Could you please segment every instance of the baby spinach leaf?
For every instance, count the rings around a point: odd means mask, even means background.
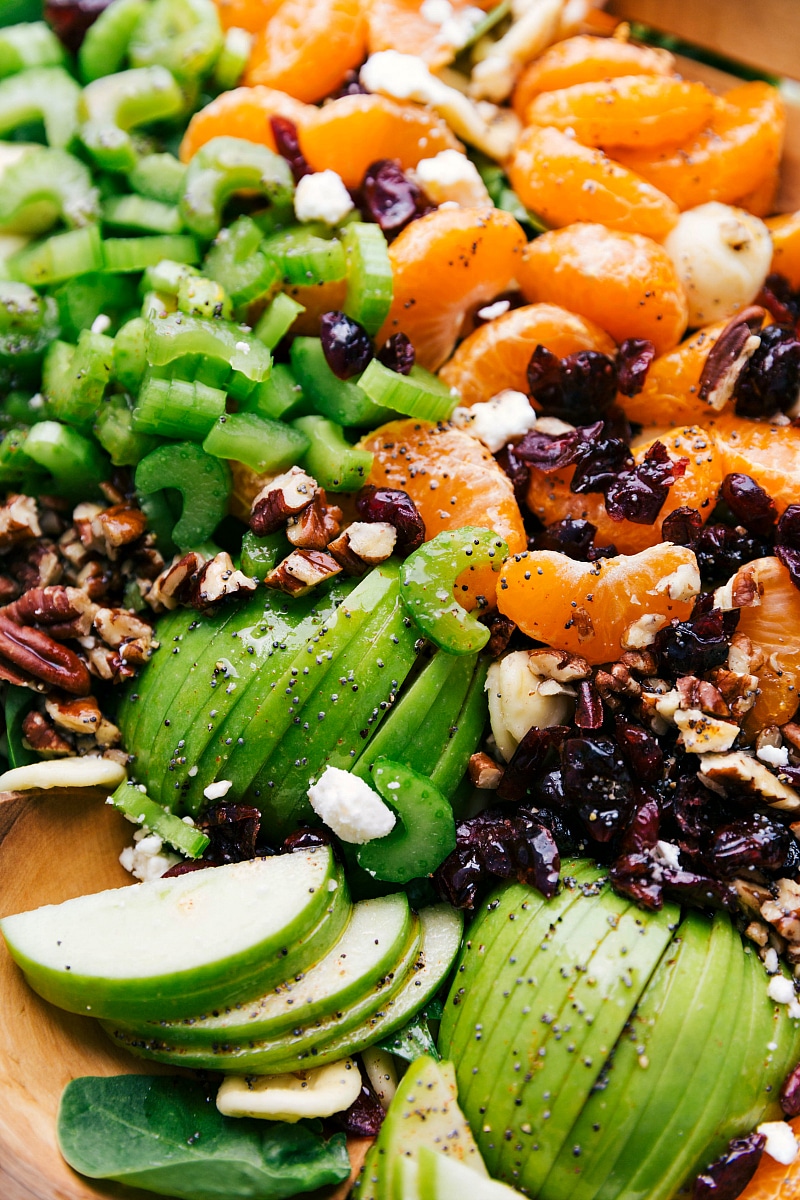
[[[62,1154],[73,1169],[92,1178],[107,1178],[182,1200],[282,1200],[346,1178],[351,1168],[342,1134],[325,1141],[305,1125],[223,1117],[216,1108],[214,1092],[198,1081],[183,1078],[124,1075],[109,1078],[83,1077],[69,1082],[62,1095],[58,1118],[58,1138]]]
[[[37,755],[23,746],[22,724],[35,699],[34,694],[27,689],[9,684],[6,694],[4,705],[4,713],[8,743],[8,753],[9,765],[13,768],[28,765],[36,760]]]

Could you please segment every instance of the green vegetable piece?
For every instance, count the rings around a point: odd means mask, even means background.
[[[68,496],[85,498],[87,493],[94,493],[98,484],[109,478],[112,472],[110,464],[104,453],[89,439],[68,426],[52,420],[47,420],[32,426],[25,443],[25,453],[32,459],[51,473],[54,478],[58,491]]]
[[[65,58],[64,50],[52,29],[43,21],[33,21],[9,26],[0,30],[0,79],[13,75],[31,68],[43,68],[63,65]]]
[[[156,292],[177,297],[181,285],[186,279],[199,277],[200,273],[197,268],[187,263],[164,259],[147,267],[144,273],[142,284],[145,289],[150,289]]]
[[[427,1013],[423,1011],[416,1016],[406,1025],[384,1041],[379,1043],[380,1048],[407,1062],[412,1062],[425,1054],[435,1060],[440,1059],[434,1039],[429,1029]]]
[[[209,251],[204,264],[204,272],[222,286],[230,297],[234,306],[238,307],[264,296],[276,285],[280,277],[280,271],[276,263],[264,255],[260,249],[262,234],[257,225],[248,217],[242,216],[229,227],[221,231]]]
[[[37,489],[37,484],[46,474],[27,454],[25,450],[28,433],[26,428],[10,428],[0,435],[0,479],[4,484],[23,485],[20,490],[31,490],[35,493]]]
[[[335,281],[345,278],[347,271],[347,261],[342,241],[331,236],[330,231],[324,226],[308,225],[302,227],[298,226],[272,234],[264,240],[262,248],[265,254],[276,262],[286,283],[307,285]]]
[[[225,412],[226,393],[197,381],[149,377],[143,382],[132,417],[132,427],[137,432],[175,438],[203,440],[218,420]]]
[[[163,367],[198,354],[208,364],[223,367],[227,390],[238,399],[245,399],[256,385],[267,379],[271,368],[271,354],[257,338],[223,319],[208,320],[177,314],[147,321],[146,348],[149,365],[156,367]]]
[[[154,0],[137,26],[129,44],[129,55],[133,66],[143,68],[158,64],[168,69],[176,76],[190,82],[202,76],[210,69],[223,47],[223,36],[216,7],[211,0]]]
[[[177,205],[181,197],[185,183],[187,167],[173,155],[165,152],[143,155],[128,176],[128,183],[134,191],[143,196],[171,205]]]
[[[96,273],[74,277],[59,285],[52,294],[57,304],[63,336],[76,342],[81,331],[91,327],[98,317],[107,317],[110,323],[106,331],[115,329],[121,315],[127,315],[137,302],[137,294],[135,284],[128,276],[105,273]]]
[[[155,265],[163,259],[181,258],[187,263],[197,263],[200,259],[200,251],[194,238],[187,235],[175,234],[167,235],[108,239],[103,244],[103,259],[106,271],[125,273],[138,272]]]
[[[136,195],[111,196],[103,203],[102,216],[104,224],[113,230],[134,230],[146,233],[171,234],[181,233],[183,222],[177,207]]]
[[[4,713],[9,767],[14,768],[27,765],[37,760],[38,754],[24,746],[22,724],[34,701],[34,697],[28,688],[8,686],[4,704]]]
[[[51,410],[54,416],[70,424],[81,426],[93,419],[100,405],[106,385],[110,381],[113,364],[114,339],[85,329],[80,335],[77,347],[71,358],[65,387],[59,385],[55,394],[50,394]],[[52,373],[55,363],[49,363],[48,376]]]
[[[268,379],[255,387],[245,401],[246,410],[275,420],[288,418],[295,412],[302,411],[305,405],[302,389],[295,379],[291,369],[287,364],[274,364]]]
[[[464,569],[491,564],[493,572],[499,571],[508,552],[507,544],[491,530],[466,526],[460,529],[444,531],[412,553],[402,566],[400,595],[406,609],[424,635],[440,648],[451,654],[469,654],[481,649],[489,639],[489,630],[454,600],[452,591],[455,580]]]
[[[41,297],[26,284],[10,281],[0,281],[0,385],[5,386],[12,380],[15,386],[26,383],[35,388],[38,382],[38,370],[43,354],[58,332],[58,308],[52,297]]]
[[[113,378],[130,392],[137,393],[147,368],[146,349],[146,321],[140,316],[125,323],[118,332],[114,340],[113,365]]]
[[[339,1133],[326,1142],[306,1125],[224,1117],[217,1110],[206,1085],[191,1079],[125,1075],[108,1078],[84,1077],[70,1081],[62,1096],[58,1117],[58,1139],[62,1154],[74,1169],[91,1178],[107,1178],[150,1191],[189,1200],[282,1200],[346,1179],[351,1169],[343,1135]]]
[[[319,338],[297,337],[292,342],[290,353],[292,369],[303,390],[319,414],[343,426],[374,427],[392,418],[395,414],[391,409],[375,404],[359,386],[357,378],[346,380],[339,380],[328,365]]]
[[[183,111],[184,99],[180,87],[170,72],[161,66],[149,66],[106,76],[89,83],[83,92],[80,104],[81,125],[80,137],[98,167],[111,171],[128,172],[136,166],[137,155],[130,129],[176,116]]]
[[[63,410],[68,406],[71,387],[71,375],[72,363],[76,350],[75,346],[60,340],[55,340],[50,344],[44,357],[42,373],[42,393],[54,410]]]
[[[373,358],[359,379],[359,386],[373,401],[403,414],[434,422],[448,419],[458,403],[459,396],[432,374],[415,364],[411,369],[410,374],[406,376],[394,371]]]
[[[78,132],[78,105],[80,89],[68,72],[60,66],[27,69],[0,81],[0,137],[4,137],[20,126],[37,121],[43,121],[48,146],[64,148],[70,145]]]
[[[241,568],[244,573],[250,576],[263,579],[292,549],[283,530],[260,538],[248,529],[242,540],[241,555]]]
[[[188,824],[149,798],[144,788],[126,781],[119,786],[109,799],[111,804],[133,823],[142,826],[156,834],[181,854],[192,859],[200,857],[211,842],[209,836],[192,824]]]
[[[271,302],[260,317],[254,331],[257,337],[273,350],[292,326],[297,316],[306,311],[305,307],[284,292],[279,292]]]
[[[71,154],[59,149],[41,147],[28,150],[15,162],[6,167],[0,176],[0,225],[10,232],[46,232],[61,218],[68,228],[78,228],[96,221],[99,216],[99,197],[87,167]]]
[[[353,222],[342,231],[342,240],[347,257],[347,289],[343,311],[359,323],[372,335],[376,334],[382,325],[390,309],[393,295],[393,280],[386,239],[379,226],[371,223]]]
[[[52,236],[42,241],[32,243],[11,256],[7,261],[7,268],[12,278],[37,286],[59,283],[72,277],[100,271],[104,268],[103,245],[97,225],[90,225],[83,228]]]
[[[239,83],[247,65],[254,38],[248,31],[237,27],[231,27],[225,33],[223,46],[213,70],[213,84],[220,92],[234,89]]]
[[[389,834],[359,847],[356,855],[359,866],[375,877],[389,882],[402,883],[431,874],[456,846],[453,811],[447,800],[429,779],[403,764],[382,757],[375,760],[371,782],[382,798],[396,813],[398,822]]]
[[[225,203],[235,193],[245,190],[262,194],[275,206],[287,207],[292,203],[293,183],[290,168],[284,159],[266,147],[240,138],[221,136],[210,140],[196,154],[189,165],[180,206],[186,227],[199,236],[210,239],[216,236],[222,225],[222,216]]]
[[[136,432],[133,427],[133,413],[126,397],[119,395],[110,397],[104,401],[96,418],[94,426],[95,437],[109,456],[114,466],[136,465],[140,460],[157,447],[160,439],[143,433]]]
[[[226,513],[231,484],[231,475],[227,464],[207,454],[197,445],[191,442],[182,442],[160,447],[145,457],[137,466],[135,481],[137,493],[148,495],[166,488],[177,489],[183,497],[182,515],[172,530],[172,537],[181,550],[185,551],[211,538],[217,526]]]
[[[177,297],[177,306],[179,311],[191,316],[206,318],[231,318],[231,302],[223,287],[213,280],[200,276],[188,276],[179,286]]]
[[[374,456],[371,452],[359,449],[346,441],[341,426],[323,417],[313,415],[299,418],[292,423],[294,428],[304,433],[311,443],[303,459],[303,466],[325,489],[335,493],[353,491],[363,486],[371,470]]]
[[[111,4],[102,11],[86,32],[78,54],[78,64],[80,77],[85,84],[120,71],[124,65],[130,41],[139,21],[148,9],[147,0],[114,0]]]
[[[206,452],[219,458],[230,459],[243,463],[259,473],[282,471],[300,459],[309,446],[309,438],[298,429],[253,413],[243,412],[221,416],[214,424],[203,442],[203,447]]]

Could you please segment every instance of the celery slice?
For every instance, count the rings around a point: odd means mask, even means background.
[[[449,418],[459,399],[458,395],[448,388],[434,375],[415,364],[408,377],[392,371],[374,358],[359,379],[359,386],[374,403],[383,405],[403,414],[431,421],[437,421]]]

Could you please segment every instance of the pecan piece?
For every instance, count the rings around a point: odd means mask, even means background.
[[[370,568],[387,560],[393,552],[397,541],[397,529],[389,522],[354,522],[334,541],[328,545],[328,550],[349,574],[358,576],[363,574]]]
[[[708,403],[710,408],[716,411],[721,410],[732,396],[737,382],[747,363],[761,343],[760,332],[766,311],[758,306],[750,306],[734,316],[722,331],[709,352],[702,370],[699,383],[699,397]]]
[[[147,518],[141,510],[133,506],[125,504],[118,504],[100,512],[93,523],[93,529],[98,528],[105,544],[105,553],[113,560],[117,557],[119,549],[139,540],[145,534],[147,527]]]
[[[221,600],[238,595],[249,594],[255,591],[257,586],[254,580],[235,568],[229,554],[222,551],[202,565],[192,580],[190,587],[190,605],[202,611],[208,609]]]
[[[45,755],[56,756],[72,755],[74,751],[73,746],[58,733],[52,723],[40,712],[33,710],[27,714],[22,723],[22,731],[24,739],[32,749]]]
[[[342,569],[338,562],[329,554],[317,551],[296,550],[282,561],[265,579],[266,586],[292,595],[304,595],[320,583],[340,573]]]
[[[83,650],[87,667],[91,674],[113,684],[117,684],[135,676],[135,670],[125,662],[117,651],[106,646],[97,638],[92,636],[79,639]]]
[[[50,540],[42,539],[24,548],[24,552],[13,555],[8,564],[8,572],[20,586],[20,592],[35,587],[44,587],[59,583],[63,573],[63,568],[55,546]]]
[[[180,604],[190,604],[192,579],[203,566],[206,559],[197,552],[192,551],[180,557],[174,558],[171,564],[157,576],[147,595],[147,602],[155,611],[175,609]]]
[[[41,536],[42,532],[39,522],[37,504],[34,498],[23,495],[13,495],[8,497],[7,502],[0,507],[0,553],[18,544]]]
[[[568,683],[588,679],[591,674],[591,667],[585,659],[577,655],[564,651],[543,648],[528,651],[528,661],[530,669],[536,674],[563,683]]]
[[[505,768],[496,762],[487,754],[483,752],[477,752],[471,756],[468,766],[470,779],[476,788],[483,790],[496,790],[503,777]]]
[[[289,517],[286,527],[286,535],[290,543],[298,548],[317,550],[324,550],[339,533],[342,513],[338,506],[327,504],[324,490],[320,489],[311,503],[296,516]]]
[[[708,681],[691,676],[682,676],[676,682],[676,687],[680,695],[680,706],[684,709],[696,708],[705,713],[723,717],[731,716],[730,710],[718,688]]]
[[[56,695],[49,695],[45,701],[45,708],[55,725],[77,735],[90,736],[99,744],[105,747],[116,745],[120,740],[120,730],[104,717],[95,698],[91,695],[85,698],[71,699]]]
[[[126,609],[118,608],[98,608],[94,620],[94,628],[106,644],[119,651],[120,657],[127,662],[145,662],[151,655],[153,643],[153,631],[150,625],[136,617]]]
[[[90,632],[97,607],[81,589],[55,585],[42,588],[31,588],[17,600],[2,610],[2,615],[20,625],[44,626],[49,634],[57,639],[84,636]]]
[[[74,695],[87,695],[90,689],[89,674],[84,664],[73,651],[61,645],[44,633],[31,627],[17,625],[0,614],[0,656],[13,666],[48,685],[58,687]]]
[[[291,470],[276,477],[259,492],[252,503],[250,518],[250,529],[258,536],[264,536],[274,532],[286,524],[289,517],[297,515],[313,501],[319,489],[315,480],[299,467],[293,466]]]

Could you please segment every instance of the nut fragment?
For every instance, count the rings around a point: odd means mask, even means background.
[[[264,536],[274,532],[286,524],[289,517],[297,515],[313,501],[319,489],[315,480],[299,467],[293,466],[291,470],[276,477],[262,488],[253,501],[250,517],[250,529],[258,536]]]
[[[47,685],[59,687],[65,691],[78,695],[87,695],[90,689],[89,675],[85,666],[73,651],[61,645],[42,632],[31,627],[19,626],[0,615],[0,657],[8,663]]]
[[[800,810],[800,795],[768,770],[766,766],[753,757],[742,751],[718,754],[700,754],[700,779],[732,786],[755,795],[762,802],[781,811],[794,812]]]
[[[195,575],[202,567],[206,560],[200,553],[192,551],[182,556],[176,556],[173,560],[156,578],[147,594],[147,602],[156,612],[164,609],[173,610],[180,604],[189,602],[192,582]]]
[[[545,648],[528,651],[528,659],[530,668],[535,674],[564,683],[568,683],[589,678],[591,674],[591,667],[585,659],[577,655],[564,651]]]
[[[22,723],[22,729],[23,737],[30,747],[39,753],[53,757],[71,755],[75,752],[72,745],[59,734],[50,720],[38,711],[34,710],[27,714]]]
[[[354,522],[333,542],[328,545],[328,550],[350,574],[361,575],[370,567],[375,566],[387,560],[393,553],[397,539],[397,529],[389,522]]]
[[[750,640],[745,634],[736,632],[732,637],[728,656],[728,668],[733,672],[741,674],[755,674],[765,661],[763,652],[754,646]]]
[[[153,646],[153,631],[151,626],[123,608],[99,608],[95,614],[94,628],[106,644],[119,651],[121,658],[129,662],[145,662],[150,656]]]
[[[118,504],[100,512],[96,518],[96,526],[103,537],[105,552],[110,559],[114,560],[120,548],[137,541],[145,534],[147,527],[147,518],[141,510],[131,505]]]
[[[41,536],[42,532],[39,522],[36,499],[23,495],[13,495],[8,497],[7,502],[0,507],[0,553],[18,544]]]
[[[235,567],[228,553],[223,550],[201,566],[191,583],[191,605],[203,611],[224,599],[236,595],[249,594],[256,590],[256,582]]]
[[[311,503],[296,516],[289,517],[286,527],[286,536],[290,543],[298,548],[318,550],[324,550],[332,539],[336,538],[339,533],[342,514],[341,509],[334,505],[328,505],[324,490],[320,489]]]
[[[724,612],[760,605],[765,586],[757,578],[755,569],[749,564],[740,569],[723,585],[714,592],[714,607]]]
[[[280,562],[265,579],[265,586],[296,596],[305,594],[324,581],[341,573],[342,568],[331,555],[319,551],[297,550]]]
[[[722,717],[730,717],[730,710],[721,693],[712,683],[694,676],[682,676],[676,682],[676,687],[680,695],[680,707],[684,709],[698,708],[705,713]]]
[[[504,774],[504,768],[493,760],[489,755],[483,752],[477,752],[471,756],[468,766],[471,781],[476,788],[484,790],[494,790],[499,786]]]
[[[762,341],[759,336],[766,310],[757,306],[752,306],[741,311],[733,317],[722,331],[708,353],[699,381],[699,398],[707,402],[713,410],[720,411],[732,396],[737,382],[748,361]]]

